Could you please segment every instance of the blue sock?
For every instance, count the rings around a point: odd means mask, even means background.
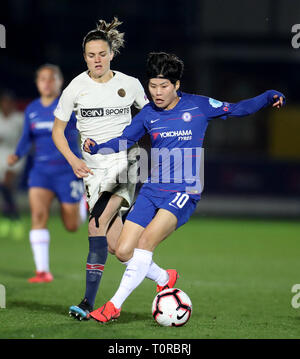
[[[106,261],[107,260],[108,250],[107,240],[105,236],[97,236],[93,237],[89,237],[89,253],[87,258],[86,271],[86,287],[85,298],[87,298],[88,302],[93,307],[100,282]]]

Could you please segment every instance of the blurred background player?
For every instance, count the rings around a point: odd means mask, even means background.
[[[110,69],[110,65],[113,58],[123,45],[123,34],[116,29],[121,23],[115,18],[109,25],[103,20],[99,20],[97,28],[86,35],[83,41],[83,53],[88,69],[73,79],[64,91],[55,111],[56,120],[53,129],[53,139],[57,147],[69,162],[78,178],[83,178],[90,214],[88,232],[89,238],[89,250],[86,267],[86,289],[83,300],[78,304],[70,307],[70,315],[78,319],[87,319],[88,313],[92,311],[105,264],[107,259],[108,251],[113,254],[123,225],[120,213],[121,207],[130,208],[134,196],[136,181],[127,182],[127,170],[133,173],[132,168],[136,168],[136,157],[139,152],[137,145],[133,144],[128,153],[128,159],[126,152],[104,156],[100,154],[93,156],[83,151],[83,161],[69,147],[64,135],[64,130],[74,109],[75,111],[82,144],[89,137],[94,137],[101,143],[121,135],[125,127],[131,123],[131,106],[141,109],[148,101],[143,88],[138,79]],[[147,276],[153,280],[159,280],[154,262]],[[123,176],[123,182],[118,183],[119,178]]]
[[[158,160],[151,158],[152,167],[150,176],[139,192],[135,205],[128,215],[123,228],[116,250],[116,256],[122,261],[126,260],[128,263],[117,292],[108,302],[98,309],[90,313],[91,317],[101,322],[107,322],[120,316],[121,307],[125,300],[147,275],[152,262],[153,253],[156,247],[176,230],[187,222],[194,211],[201,196],[202,187],[200,173],[200,165],[201,151],[207,126],[213,118],[244,117],[270,105],[279,109],[285,101],[284,95],[277,91],[269,90],[258,96],[235,103],[222,102],[208,97],[184,93],[179,90],[184,64],[177,56],[165,53],[149,53],[147,65],[148,88],[152,98],[152,102],[145,106],[119,137],[98,145],[95,140],[88,139],[84,145],[84,150],[92,154],[104,153],[111,148],[113,153],[120,151],[120,141],[127,142],[127,147],[131,146],[146,133],[150,133],[152,149],[168,150],[169,156],[160,156]],[[170,287],[169,277],[159,291]],[[170,160],[170,151],[172,151],[173,160],[172,165],[166,166],[166,162]]]
[[[23,170],[24,161],[20,161],[10,168],[7,163],[7,156],[14,151],[15,147],[22,132],[24,118],[23,113],[17,110],[16,106],[15,97],[13,93],[9,91],[3,91],[0,95],[0,150],[1,154],[0,159],[0,188],[4,203],[1,220],[0,221],[0,237],[4,237],[11,236],[16,239],[22,238],[23,234],[23,228],[19,218],[19,211],[15,197],[15,193],[18,189],[18,179],[17,175]]]
[[[58,102],[63,82],[63,76],[58,66],[50,64],[45,64],[36,71],[36,84],[40,97],[29,104],[25,111],[25,121],[22,136],[17,146],[15,153],[8,156],[7,161],[10,166],[14,166],[34,146],[33,164],[30,170],[28,182],[29,190],[29,198],[31,213],[31,230],[29,236],[36,269],[36,275],[28,280],[32,283],[39,282],[49,282],[54,280],[49,268],[49,252],[50,234],[47,228],[47,224],[52,201],[56,197],[60,203],[61,215],[65,228],[69,231],[76,231],[81,223],[85,220],[86,216],[85,202],[83,198],[83,188],[82,181],[75,176],[70,166],[54,145],[52,138],[52,129],[54,121],[53,112]],[[70,147],[79,157],[78,134],[75,116],[70,113],[70,120],[65,132]]]

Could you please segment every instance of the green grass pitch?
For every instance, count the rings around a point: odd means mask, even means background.
[[[69,233],[65,231],[58,216],[52,216],[49,223],[51,238],[50,252],[51,258],[51,269],[55,279],[52,283],[40,284],[29,284],[26,279],[32,275],[34,268],[28,237],[30,219],[28,215],[23,217],[25,230],[23,241],[1,239],[0,250],[0,283],[6,287],[6,309],[0,309],[0,338],[78,338],[119,339],[123,338],[164,339],[239,338],[300,338],[300,309],[292,308],[291,301],[294,295],[291,291],[292,286],[300,282],[300,223],[289,221],[246,220],[220,219],[193,217],[189,222],[161,244],[154,255],[154,260],[165,268],[177,268],[180,276],[176,286],[186,292],[191,298],[193,305],[193,312],[190,320],[185,326],[178,328],[159,327],[152,318],[151,306],[155,293],[155,284],[147,279],[132,294],[123,305],[121,316],[118,321],[102,325],[92,320],[83,322],[76,321],[68,316],[68,306],[79,303],[84,293],[85,285],[85,264],[88,246],[86,223],[77,233]],[[97,307],[110,299],[119,284],[124,268],[113,256],[109,256],[96,301]]]

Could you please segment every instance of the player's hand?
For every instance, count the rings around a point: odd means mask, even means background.
[[[13,166],[14,164],[18,162],[19,158],[20,157],[15,154],[12,154],[8,156],[7,159],[7,163],[9,166]]]
[[[92,170],[89,168],[87,166],[84,161],[76,157],[71,163],[70,163],[74,173],[78,178],[82,178],[86,177],[90,174],[94,174]]]
[[[275,95],[274,94],[273,99],[274,102],[272,106],[273,107],[279,108],[278,109],[282,107],[284,103],[284,99],[283,96]]]
[[[94,155],[100,153],[103,155],[114,153],[114,150],[108,147],[109,148],[103,148],[103,144],[97,144],[93,139],[89,138],[87,139],[86,139],[83,145],[83,149],[84,151],[89,153],[92,155]]]
[[[274,90],[267,90],[268,101],[269,105],[272,105],[272,107],[280,109],[281,107],[285,105],[286,100],[284,94],[278,91]]]
[[[89,138],[85,140],[83,147],[83,150],[86,152],[91,153],[95,152],[93,151],[93,147],[97,146],[96,145],[96,142],[93,140]],[[92,150],[91,148],[92,147]]]

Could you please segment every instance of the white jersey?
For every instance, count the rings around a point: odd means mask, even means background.
[[[114,70],[114,77],[105,83],[99,83],[91,79],[87,70],[72,80],[62,93],[54,114],[60,121],[69,121],[72,111],[74,111],[77,119],[77,125],[81,138],[81,149],[86,138],[93,138],[98,144],[120,136],[126,126],[130,124],[132,119],[131,110],[132,105],[139,109],[149,102],[143,88],[138,79]],[[104,156],[100,154],[91,155],[84,151],[82,153],[85,161],[90,168],[102,168],[106,166],[108,162],[119,158],[123,158],[126,153],[122,152]]]

